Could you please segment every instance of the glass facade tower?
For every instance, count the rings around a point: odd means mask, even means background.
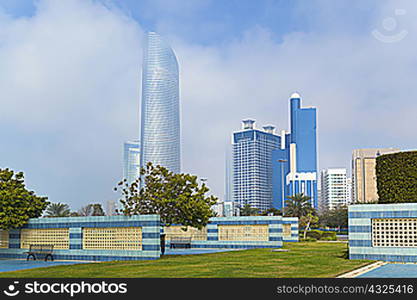
[[[129,184],[135,181],[140,175],[140,145],[139,141],[129,141],[124,143],[123,172],[123,178],[127,180]]]
[[[143,58],[142,81],[141,127],[140,165],[145,166],[147,162],[151,162],[155,165],[161,165],[176,173],[180,173],[180,133],[179,88],[179,71],[176,57],[170,46],[157,34],[150,31],[147,35]]]
[[[317,113],[316,108],[312,107],[301,107],[301,96],[297,93],[293,93],[290,98],[290,133],[283,131],[281,135],[281,145],[280,149],[274,150],[272,154],[273,173],[272,177],[273,185],[273,206],[278,209],[283,209],[288,196],[293,196],[296,194],[301,194],[311,197],[311,207],[318,208],[317,175],[317,139],[316,135]]]
[[[271,156],[274,149],[279,149],[280,145],[280,137],[274,134],[274,126],[264,126],[262,131],[254,128],[254,120],[243,120],[243,130],[233,133],[233,152],[232,156],[233,166],[233,183],[232,187],[233,191],[233,200],[239,207],[243,207],[245,204],[249,204],[252,208],[256,208],[262,211],[269,209],[272,205],[272,167]]]

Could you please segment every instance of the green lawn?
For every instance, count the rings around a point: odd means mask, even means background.
[[[345,259],[344,255],[348,245],[344,243],[327,243],[312,242],[308,243],[286,243],[284,248],[290,252],[273,252],[269,249],[256,249],[218,253],[180,256],[166,256],[158,260],[150,261],[121,261],[59,266],[0,273],[0,277],[81,277],[92,278],[108,277],[112,278],[121,277],[199,277],[207,278],[212,277],[269,277],[273,278],[304,277],[334,277],[338,275],[370,263],[370,261]]]

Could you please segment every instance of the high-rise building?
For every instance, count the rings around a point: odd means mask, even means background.
[[[251,207],[261,210],[269,209],[272,205],[272,151],[279,148],[280,142],[280,137],[274,134],[274,126],[264,126],[262,130],[255,129],[254,125],[255,121],[249,119],[243,121],[243,130],[233,133],[233,139],[232,143],[233,149],[232,153],[233,167],[233,200],[241,207],[248,203]]]
[[[332,209],[336,208],[340,206],[344,206],[348,204],[347,176],[346,169],[342,168],[330,168],[321,171],[321,190],[323,201],[328,209]]]
[[[273,151],[272,155],[273,173],[273,206],[278,209],[283,209],[289,196],[293,196],[296,194],[302,194],[311,198],[311,204],[314,208],[318,208],[317,177],[317,149],[316,126],[316,108],[312,107],[301,107],[301,96],[297,93],[293,93],[290,98],[290,132],[281,131],[281,145],[279,149]]]
[[[380,155],[399,152],[401,150],[397,148],[374,148],[372,149],[355,149],[352,153],[352,199],[354,203],[361,203],[378,202],[376,174],[376,158]]]
[[[229,147],[228,146],[226,150],[225,171],[225,190],[224,201],[233,201],[233,168],[232,164],[233,160],[232,159],[232,155],[230,145],[228,145]]]
[[[327,210],[328,209],[323,197],[322,188],[321,182],[322,182],[321,176],[318,177],[317,186],[317,190],[318,206],[318,210],[319,212],[323,212]]]
[[[217,203],[211,207],[212,211],[216,214],[216,217],[223,217],[224,215],[224,202],[219,202]]]
[[[106,214],[107,216],[111,216],[116,215],[117,205],[116,206],[116,201],[112,200],[110,200],[106,202]]]
[[[239,216],[240,212],[238,203],[234,201],[226,201],[224,202],[223,203],[223,214],[225,217],[238,216]]]
[[[170,46],[157,34],[153,32],[149,32],[146,40],[143,59],[142,82],[141,127],[140,165],[145,166],[147,162],[151,162],[155,165],[161,165],[176,173],[180,173],[180,120],[179,97],[179,70],[176,57]]]
[[[351,178],[347,178],[346,182],[347,188],[347,203],[350,204],[352,203],[352,180]]]
[[[139,141],[135,140],[136,141],[129,141],[124,143],[123,172],[123,178],[126,179],[129,184],[135,181],[140,175],[140,145]]]

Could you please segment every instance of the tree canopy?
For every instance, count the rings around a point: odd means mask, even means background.
[[[244,204],[243,207],[240,208],[239,212],[240,216],[255,216],[259,214],[259,210],[256,208],[250,206],[252,205],[248,204]]]
[[[58,203],[52,203],[47,207],[45,215],[47,216],[45,217],[66,217],[70,216],[70,209],[68,205],[63,203]]]
[[[78,216],[104,216],[105,214],[101,204],[97,203],[93,204],[89,204],[81,208],[77,213]]]
[[[286,205],[284,209],[284,215],[290,217],[296,217],[300,218],[307,215],[315,209],[310,204],[311,197],[303,195],[304,194],[296,194],[293,196],[289,196],[287,201],[286,199],[285,203]]]
[[[148,163],[145,168],[141,168],[141,176],[137,180],[130,184],[125,179],[119,183],[115,190],[120,190],[122,194],[121,202],[122,206],[121,212],[125,215],[150,214],[159,214],[163,225],[168,226],[175,224],[194,227],[200,229],[205,226],[214,214],[211,208],[217,201],[217,197],[205,195],[209,192],[209,188],[203,183],[199,185],[197,176],[182,173],[178,174],[170,171],[166,168],[162,166],[153,166],[152,163]]]
[[[18,228],[26,224],[29,218],[33,218],[40,217],[45,209],[48,205],[47,197],[40,197],[35,194],[35,192],[27,189],[24,182],[24,176],[23,172],[15,173],[13,170],[7,169],[0,169],[0,229],[4,229],[6,230],[14,228]]]
[[[322,212],[319,217],[321,225],[326,227],[335,228],[347,228],[348,226],[348,210],[347,206],[338,206],[336,208]]]

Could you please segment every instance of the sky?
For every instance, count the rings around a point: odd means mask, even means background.
[[[258,128],[269,123],[288,131],[288,98],[295,90],[301,94],[303,106],[317,106],[319,168],[344,167],[350,169],[351,149],[377,147],[416,148],[417,90],[414,85],[417,75],[417,7],[413,0],[258,0],[142,0],[0,0],[0,167],[25,172],[27,186],[38,194],[48,196],[50,201],[67,203],[75,210],[89,203],[101,203],[118,198],[113,189],[122,176],[123,142],[139,138],[142,52],[144,32],[155,31],[164,37],[174,50],[179,62],[182,141],[182,171],[204,177],[212,191],[221,200],[224,196],[225,152],[230,142],[232,132],[241,129],[241,119],[254,118]]]

